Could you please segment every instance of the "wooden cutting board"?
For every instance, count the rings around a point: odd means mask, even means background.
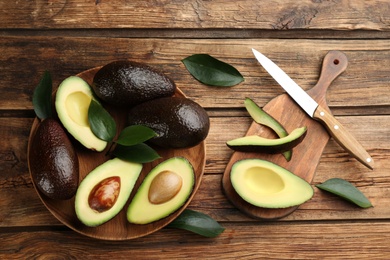
[[[262,108],[268,113],[281,123],[286,129],[289,132],[299,127],[307,126],[307,134],[303,141],[293,149],[292,158],[288,163],[282,154],[274,154],[252,153],[234,152],[225,170],[222,180],[222,186],[225,194],[235,207],[252,217],[263,219],[276,219],[286,216],[296,210],[299,207],[293,207],[278,209],[272,209],[256,207],[243,200],[235,191],[231,184],[230,177],[231,168],[234,163],[239,160],[251,158],[255,158],[267,160],[279,165],[287,169],[310,183],[313,179],[318,165],[324,149],[328,142],[330,136],[322,125],[308,116],[286,93],[273,99]],[[326,91],[335,78],[341,74],[347,67],[348,61],[346,55],[339,51],[330,51],[325,56],[323,62],[320,77],[316,85],[307,92],[315,101],[329,111],[326,101]],[[253,122],[245,135],[257,135],[269,138],[277,138],[273,131],[266,127]]]

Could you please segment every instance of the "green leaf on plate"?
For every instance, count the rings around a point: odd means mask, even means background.
[[[191,74],[195,78],[199,81],[207,85],[216,86],[228,87],[233,86],[245,80],[244,79],[240,72],[232,66],[213,57],[207,54],[195,54],[182,60],[187,69]]]
[[[33,94],[33,98],[32,101],[35,113],[37,117],[43,120],[43,119],[48,118],[52,116],[52,79],[50,73],[47,71],[45,71],[39,83],[36,87]]]
[[[321,184],[315,186],[321,189],[332,193],[343,198],[348,201],[352,202],[360,207],[365,208],[372,207],[371,203],[363,193],[352,184],[349,182],[343,179],[337,178],[333,178],[326,181]]]
[[[161,158],[157,152],[152,148],[144,143],[140,143],[132,146],[125,146],[118,144],[116,146],[112,153],[117,157],[123,160],[124,160],[137,163],[144,163],[151,162],[159,158]]]
[[[219,223],[209,216],[203,213],[189,209],[185,209],[177,218],[168,225],[168,227],[173,228],[177,228],[182,229],[201,235],[205,237],[216,237],[222,233],[226,229],[219,224]]]
[[[88,120],[91,129],[95,136],[102,140],[109,142],[112,141],[115,136],[116,132],[116,125],[115,121],[109,113],[105,110],[101,104],[92,99],[88,111]]]
[[[139,125],[133,125],[127,127],[121,131],[117,140],[115,141],[119,144],[126,146],[131,146],[137,144],[142,143],[156,136],[156,133],[150,128],[145,126]]]

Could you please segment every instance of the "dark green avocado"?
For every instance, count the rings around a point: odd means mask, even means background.
[[[51,118],[47,118],[38,127],[32,141],[31,148],[29,154],[29,164],[32,178],[37,189],[49,198],[54,199],[64,200],[72,198],[76,193],[79,181],[79,164],[77,155],[65,131],[62,127],[59,122]]]
[[[175,93],[176,87],[175,83],[172,80],[162,73],[144,64],[125,60],[121,61],[114,61],[102,67],[94,76],[92,87],[96,95],[102,100],[114,106],[121,107],[131,107],[146,101],[158,98],[171,96]]]
[[[207,112],[197,103],[187,98],[175,97],[166,97],[149,101],[141,104],[133,108],[129,111],[128,121],[129,125],[143,125],[152,129],[156,132],[157,136],[151,139],[150,143],[166,148],[183,148],[195,146],[204,140],[208,135],[210,124],[209,118]]]

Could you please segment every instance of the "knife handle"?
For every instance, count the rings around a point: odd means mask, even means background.
[[[331,135],[338,143],[342,147],[347,151],[359,161],[367,167],[372,170],[374,163],[372,158],[357,140],[335,119],[333,115],[322,107],[319,105],[314,113],[313,117],[325,125]]]

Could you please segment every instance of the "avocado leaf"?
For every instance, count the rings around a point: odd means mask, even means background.
[[[226,229],[219,224],[219,223],[209,216],[203,213],[188,209],[186,209],[174,220],[166,227],[183,229],[200,235],[202,236],[211,238],[216,237],[222,233]]]
[[[91,129],[95,136],[102,140],[107,141],[107,142],[112,141],[115,136],[116,132],[116,125],[115,121],[109,113],[105,110],[101,104],[92,99],[88,111],[88,119]]]
[[[144,163],[151,162],[159,158],[161,158],[157,152],[152,148],[146,144],[144,143],[140,143],[135,145],[129,146],[125,146],[118,144],[117,144],[115,148],[112,152],[115,156],[123,160],[124,160],[137,163]]]
[[[207,85],[224,87],[228,87],[236,85],[245,80],[244,79],[240,72],[232,66],[213,57],[207,54],[195,54],[182,60],[187,69],[195,79]]]
[[[146,141],[156,136],[156,133],[150,128],[145,126],[139,125],[133,125],[127,127],[123,129],[119,135],[118,139],[116,141],[118,144],[126,146],[130,146],[145,142]]]
[[[371,203],[363,193],[351,183],[343,179],[337,178],[333,178],[326,181],[321,184],[316,185],[317,188],[327,191],[336,195],[359,206],[359,207],[366,208],[372,207]]]
[[[45,71],[40,81],[36,87],[33,93],[33,97],[32,101],[35,113],[37,117],[43,120],[52,116],[52,81],[51,74],[47,71]]]

